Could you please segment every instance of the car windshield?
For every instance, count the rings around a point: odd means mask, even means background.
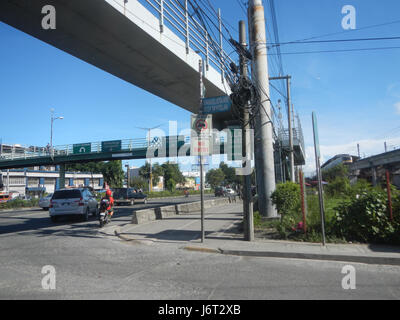
[[[61,191],[56,191],[54,194],[53,199],[64,199],[77,198],[81,198],[81,194],[80,190],[59,190]]]

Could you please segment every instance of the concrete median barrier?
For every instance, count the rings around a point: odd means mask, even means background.
[[[132,224],[139,224],[151,221],[163,219],[177,215],[188,214],[197,214],[201,212],[201,204],[200,200],[195,202],[178,204],[174,205],[170,205],[156,208],[133,211],[132,220]],[[222,198],[214,199],[204,201],[204,208],[207,209],[217,206],[228,204],[234,202],[239,201],[238,196],[234,199],[231,197],[226,197]]]
[[[156,219],[164,219],[168,217],[174,216],[177,214],[177,210],[176,206],[178,205],[171,205],[169,206],[165,206],[156,208],[155,211],[156,215]]]
[[[142,210],[138,210],[133,212],[132,219],[132,224],[141,224],[147,222],[156,220],[156,214],[155,209],[146,209]]]
[[[201,209],[201,202],[199,201],[197,202],[196,202],[180,204],[176,206],[177,210],[177,214],[186,214],[199,212]]]

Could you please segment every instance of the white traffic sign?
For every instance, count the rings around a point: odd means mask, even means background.
[[[191,156],[206,155],[211,154],[212,150],[212,115],[192,115],[191,118]]]

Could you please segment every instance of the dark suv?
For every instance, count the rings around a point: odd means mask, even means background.
[[[142,202],[146,204],[147,202],[147,195],[134,188],[114,188],[113,190],[112,188],[115,205],[126,204],[134,205],[133,204],[138,201]]]

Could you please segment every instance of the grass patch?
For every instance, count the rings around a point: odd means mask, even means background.
[[[29,207],[34,207],[38,206],[39,199],[34,199],[36,198],[29,200],[20,200],[18,199],[9,201],[4,203],[0,203],[0,209],[11,209]]]

